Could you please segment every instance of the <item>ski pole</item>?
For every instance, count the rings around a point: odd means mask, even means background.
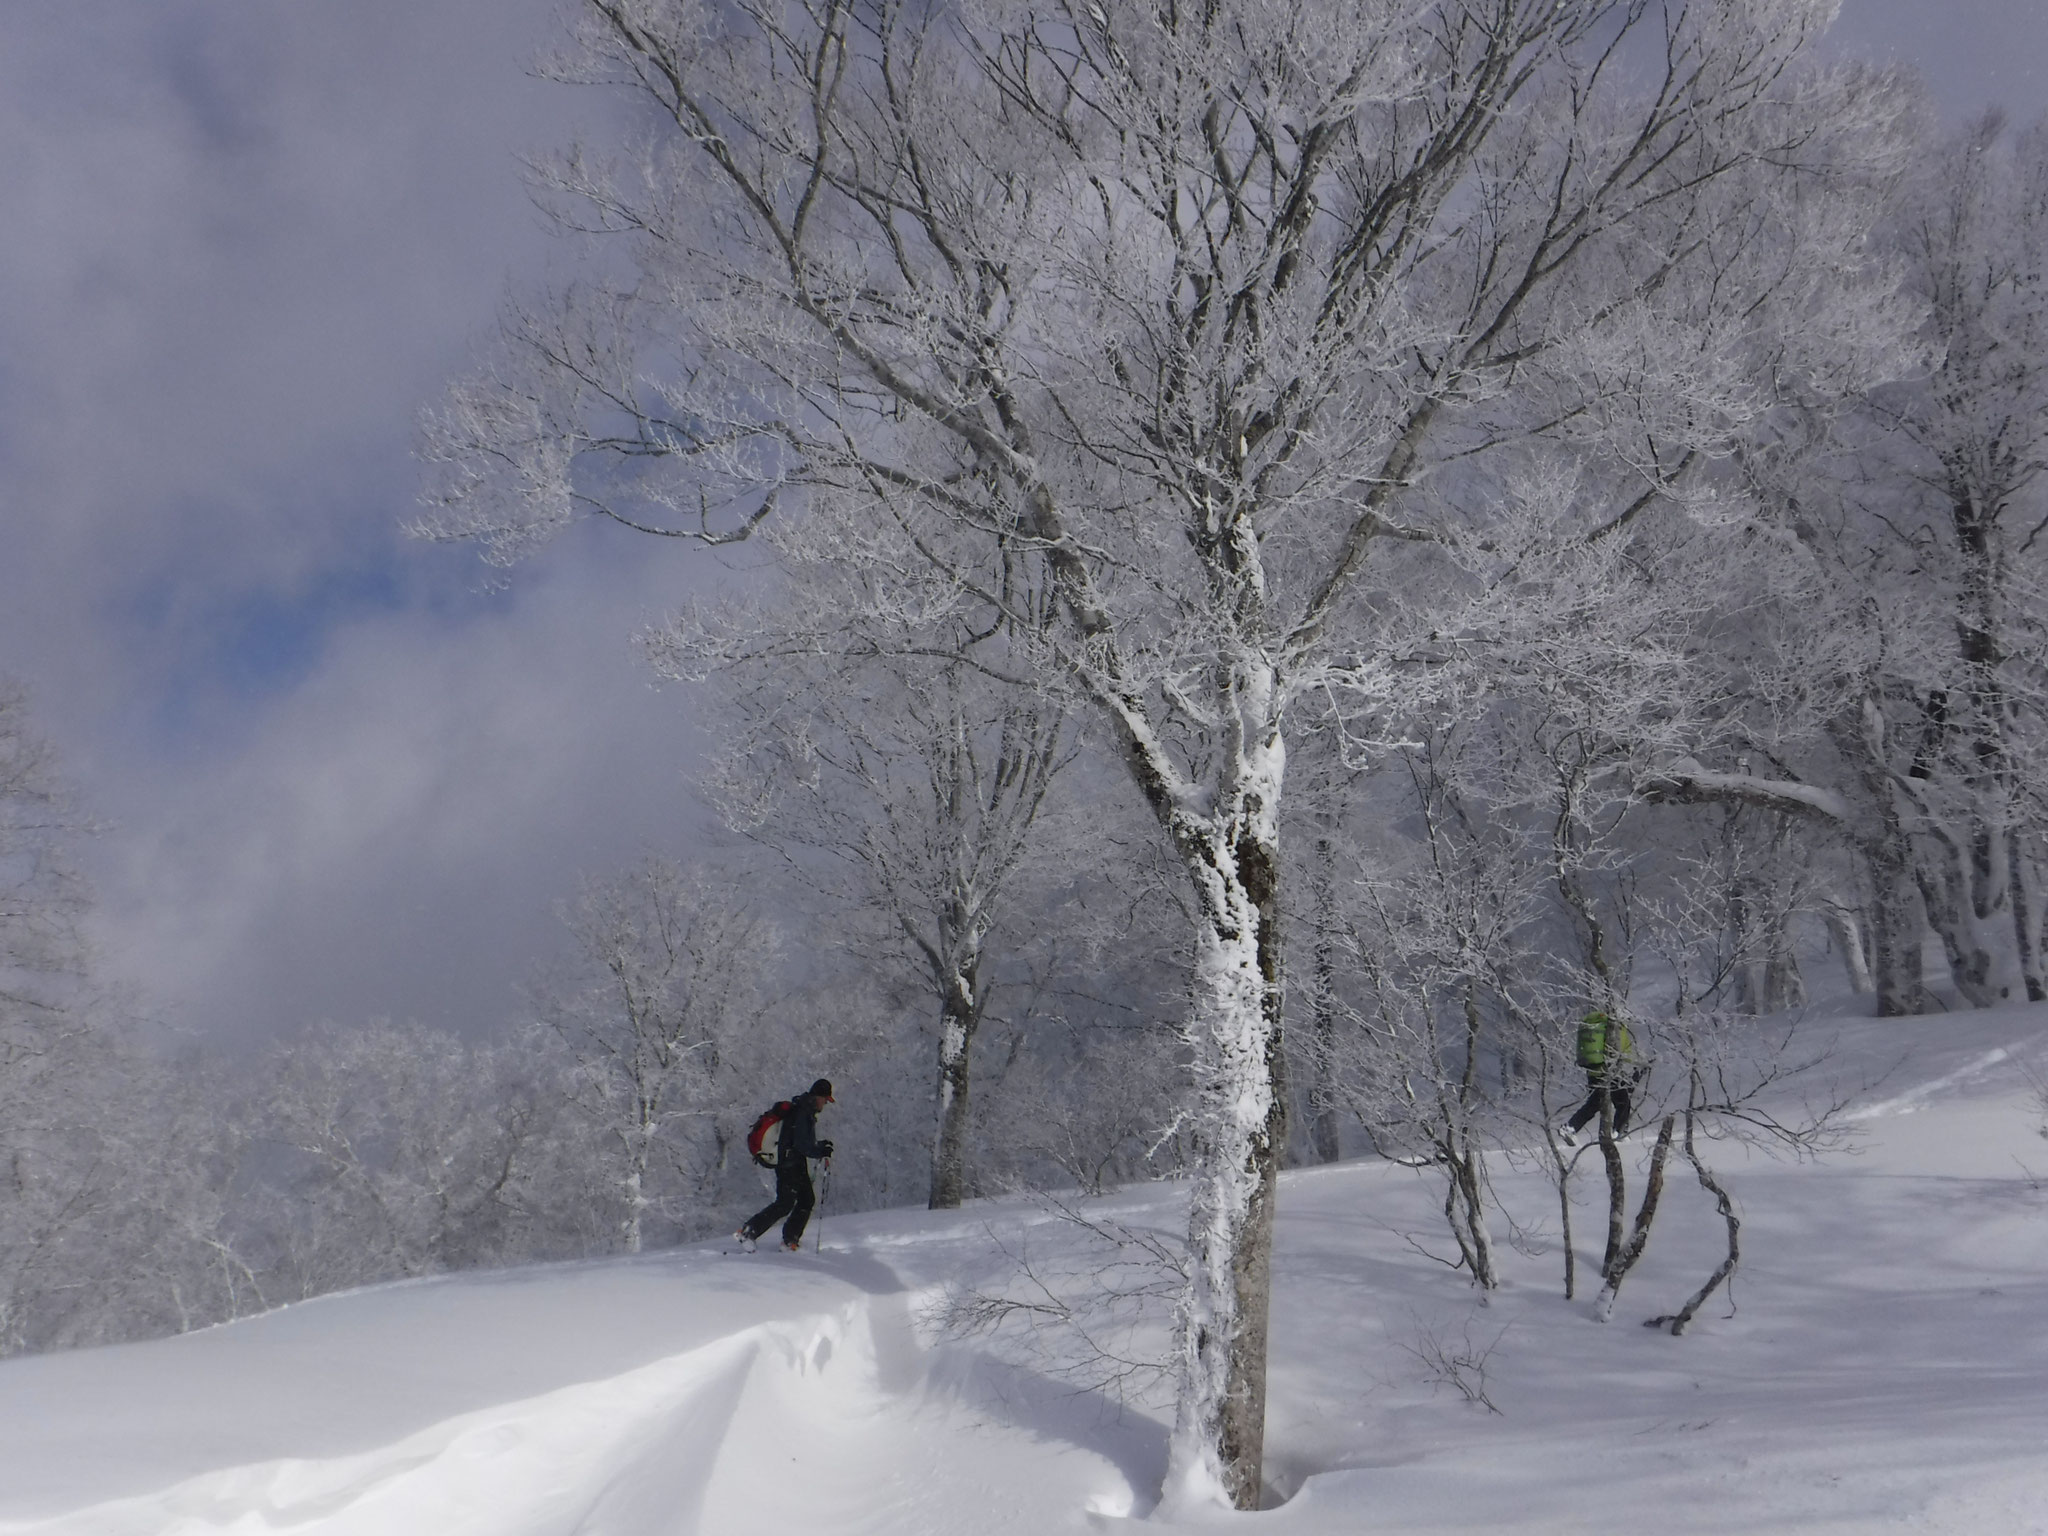
[[[823,1159],[822,1175],[817,1204],[817,1222],[814,1246],[814,1253],[822,1253],[822,1231],[824,1203],[829,1190],[829,1182],[831,1158]]]

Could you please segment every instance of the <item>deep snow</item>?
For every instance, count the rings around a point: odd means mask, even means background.
[[[1507,1285],[1484,1307],[1444,1264],[1438,1186],[1412,1171],[1368,1160],[1284,1175],[1276,1261],[1266,1512],[1194,1516],[1189,1526],[1244,1525],[1304,1536],[1357,1532],[2048,1532],[2048,1149],[2029,1077],[2048,1069],[2048,1007],[1820,1026],[1840,1038],[1829,1072],[1882,1082],[1857,1107],[1857,1150],[1803,1166],[1714,1149],[1745,1218],[1734,1313],[1717,1297],[1682,1340],[1636,1325],[1681,1303],[1717,1260],[1722,1229],[1685,1168],[1675,1169],[1648,1253],[1607,1326],[1589,1316],[1599,1228],[1595,1158],[1580,1165],[1581,1299],[1562,1299],[1554,1206],[1542,1180],[1500,1161],[1495,1180],[1521,1231],[1516,1249],[1498,1220]],[[823,1254],[723,1256],[712,1245],[630,1260],[441,1278],[332,1297],[179,1339],[0,1363],[0,1536],[184,1536],[225,1531],[412,1536],[667,1536],[785,1527],[822,1536],[1189,1529],[1150,1517],[1165,1456],[1165,1405],[1077,1386],[1049,1353],[1053,1336],[935,1339],[929,1308],[946,1281],[1016,1282],[1020,1261],[1050,1273],[1088,1253],[1070,1225],[1026,1201],[996,1201],[949,1214],[829,1215]],[[1185,1192],[1156,1185],[1085,1205],[1091,1218],[1171,1229]],[[1422,1363],[1432,1350],[1483,1357],[1486,1409]]]

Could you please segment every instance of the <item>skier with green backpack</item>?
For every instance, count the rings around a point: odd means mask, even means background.
[[[1613,1105],[1613,1134],[1619,1136],[1627,1131],[1633,1107],[1633,1095],[1645,1072],[1626,1024],[1597,1009],[1584,1015],[1577,1033],[1576,1060],[1587,1076],[1589,1094],[1583,1105],[1571,1117],[1559,1136],[1569,1146],[1579,1131],[1601,1113],[1603,1099]]]

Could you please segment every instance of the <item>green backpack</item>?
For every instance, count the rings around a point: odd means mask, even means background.
[[[1578,1065],[1587,1069],[1605,1068],[1610,1051],[1616,1057],[1626,1059],[1632,1055],[1633,1041],[1627,1026],[1600,1012],[1586,1014],[1577,1032],[1576,1057]]]

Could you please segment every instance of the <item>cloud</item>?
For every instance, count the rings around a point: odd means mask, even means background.
[[[2048,7],[2031,0],[1842,0],[1839,18],[1829,37],[1830,47],[1839,52],[1912,65],[1922,72],[1945,114],[1953,121],[1966,120],[1997,104],[2020,122],[2030,122],[2048,110]]]
[[[618,866],[651,848],[685,852],[701,817],[683,776],[697,748],[684,696],[656,689],[630,650],[630,629],[662,612],[682,573],[675,562],[569,559],[537,574],[514,607],[454,624],[430,614],[378,615],[335,633],[320,669],[280,702],[230,757],[137,796],[140,825],[124,838],[99,923],[111,949],[182,1022],[239,1035],[323,1016],[397,1015],[486,1027],[514,1009],[514,986],[558,939],[551,907],[581,872]]]
[[[706,574],[703,562],[617,536],[571,538],[491,595],[466,554],[407,543],[396,531],[414,500],[413,420],[487,334],[507,276],[533,277],[559,258],[518,183],[516,155],[563,141],[591,99],[532,79],[527,63],[555,34],[555,0],[7,0],[0,26],[0,423],[0,670],[22,675],[98,813],[115,824],[96,854],[104,949],[147,1000],[191,1024],[242,1035],[316,1016],[413,1015],[483,1027],[514,1004],[510,985],[554,939],[549,907],[577,873],[685,842],[692,815],[679,775],[694,746],[686,697],[653,692],[628,636]],[[2048,10],[2029,0],[1846,0],[1839,45],[1918,59],[1959,113],[2000,94],[2023,117],[2043,107]]]
[[[0,668],[30,680],[40,713],[112,827],[96,854],[102,947],[151,1002],[195,1023],[239,1032],[319,1014],[426,1013],[469,1022],[493,1016],[551,924],[547,905],[576,872],[676,836],[688,732],[677,702],[652,695],[627,642],[680,574],[619,541],[577,541],[494,596],[469,555],[412,544],[397,531],[417,492],[410,449],[416,415],[488,330],[507,277],[540,271],[552,253],[518,178],[517,154],[564,138],[579,107],[573,94],[531,79],[526,62],[555,34],[552,0],[350,0],[349,5],[279,6],[272,0],[133,0],[85,7],[21,0],[0,23],[0,208]]]
[[[10,6],[0,66],[0,205],[9,211],[0,259],[0,488],[8,524],[8,653],[78,644],[85,665],[53,664],[69,695],[95,695],[107,675],[185,661],[133,626],[103,633],[138,592],[168,590],[195,604],[222,587],[285,586],[389,534],[412,495],[407,452],[415,410],[488,324],[507,270],[538,262],[546,249],[516,176],[516,151],[565,131],[554,93],[523,74],[520,61],[547,35],[548,6],[526,0],[352,1],[348,6],[144,2],[94,6]]]

